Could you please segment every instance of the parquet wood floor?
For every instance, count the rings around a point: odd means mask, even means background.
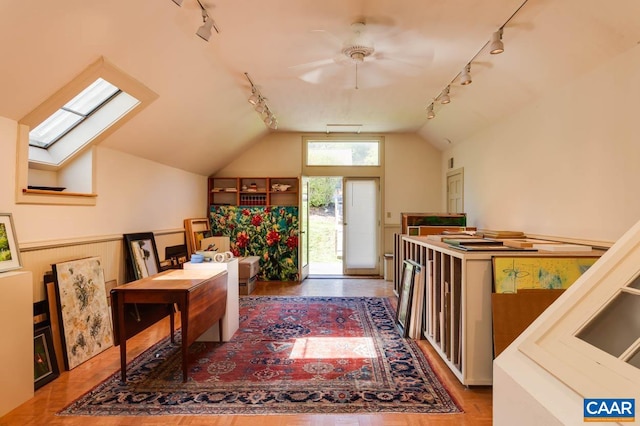
[[[492,387],[463,387],[425,340],[419,343],[437,374],[452,396],[464,410],[463,414],[432,415],[404,414],[302,415],[240,416],[183,416],[129,417],[78,417],[56,416],[57,412],[119,369],[119,347],[113,347],[70,371],[63,372],[59,378],[38,390],[32,399],[0,418],[0,426],[61,425],[82,426],[93,424],[102,426],[119,425],[198,425],[221,426],[310,426],[357,426],[492,425]],[[310,278],[301,283],[288,283],[272,282],[258,283],[252,295],[360,296],[393,297],[392,283],[381,279]],[[169,325],[166,319],[127,341],[128,359],[132,359],[153,344],[168,335]]]

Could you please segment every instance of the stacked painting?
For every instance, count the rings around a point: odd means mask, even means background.
[[[113,338],[112,325],[106,292],[104,274],[99,256],[69,261],[52,265],[56,289],[56,293],[60,325],[64,351],[65,367],[70,370],[105,350],[113,345]]]

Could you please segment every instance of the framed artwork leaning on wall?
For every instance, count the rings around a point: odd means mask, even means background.
[[[151,232],[146,232],[142,233],[124,234],[125,249],[127,272],[127,281],[133,281],[157,274],[160,270],[160,264],[154,234]]]
[[[409,335],[409,331],[412,311],[412,304],[413,292],[416,274],[421,271],[421,266],[418,264],[410,260],[403,260],[403,266],[402,279],[400,285],[396,314],[396,324],[398,329],[403,337],[407,337]]]
[[[11,270],[22,268],[16,235],[13,223],[13,219],[11,213],[0,213],[0,273]]]

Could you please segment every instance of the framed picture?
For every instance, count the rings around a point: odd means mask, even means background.
[[[185,238],[187,245],[187,255],[189,256],[197,251],[201,250],[201,245],[202,239],[207,238],[212,236],[210,228],[209,219],[207,218],[191,218],[184,220],[185,234]]]
[[[124,234],[125,247],[125,251],[127,259],[127,277],[129,281],[133,281],[157,274],[160,270],[160,264],[158,256],[156,243],[152,232],[142,233]]]
[[[396,325],[403,337],[407,337],[409,333],[409,324],[411,317],[413,288],[414,286],[416,273],[420,271],[421,267],[420,265],[410,260],[404,260],[403,263],[402,279],[400,285],[397,307],[396,314]]]
[[[34,388],[36,390],[55,379],[59,376],[59,371],[54,349],[53,344],[51,330],[50,326],[46,325],[35,329],[34,334]]]
[[[22,268],[16,234],[14,229],[12,215],[9,213],[0,213],[0,272],[1,272]]]
[[[182,269],[183,264],[188,261],[186,245],[181,245],[171,246],[165,247],[165,262],[167,262],[167,268],[172,269]]]
[[[492,260],[493,264],[493,287],[495,293],[515,293],[523,289],[566,289],[572,284],[597,261],[599,257],[585,256],[494,256]]]
[[[70,370],[112,346],[113,346],[113,331],[105,286],[104,272],[99,256],[74,260],[52,264],[53,275],[56,291],[56,302],[64,354],[65,368]]]

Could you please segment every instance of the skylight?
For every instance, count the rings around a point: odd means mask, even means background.
[[[120,89],[103,79],[99,78],[80,93],[37,126],[29,132],[29,145],[46,149],[59,140],[104,105],[120,93]]]

